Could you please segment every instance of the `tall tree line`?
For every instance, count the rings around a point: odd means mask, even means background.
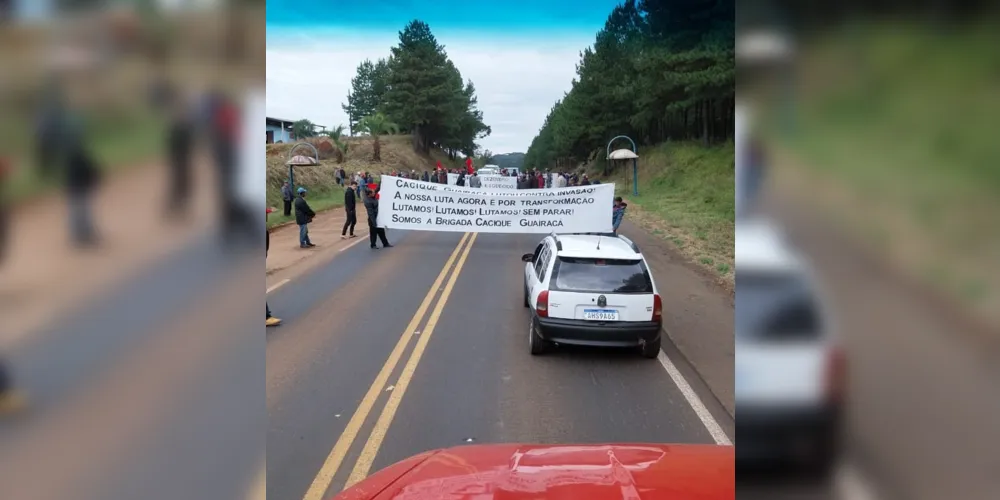
[[[482,111],[478,110],[475,88],[471,81],[465,81],[458,69],[448,57],[443,45],[439,44],[427,24],[414,19],[399,34],[399,44],[392,48],[389,56],[374,63],[367,60],[360,64],[343,108],[348,115],[352,134],[359,130],[358,126],[366,117],[381,113],[389,120],[398,125],[401,131],[412,135],[414,150],[426,153],[433,147],[443,148],[453,158],[459,153],[472,156],[477,148],[476,141],[491,134],[491,130],[483,121]]]
[[[641,144],[654,144],[670,139],[700,140],[706,143],[719,142],[732,137],[735,100],[735,8],[733,0],[626,0],[611,12],[603,29],[597,33],[594,45],[582,51],[571,90],[554,105],[526,154],[525,165],[530,168],[572,165],[602,155],[607,142],[616,135],[626,134]]]

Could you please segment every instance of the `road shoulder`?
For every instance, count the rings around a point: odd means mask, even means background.
[[[672,247],[669,242],[650,234],[642,228],[626,220],[623,224],[622,234],[633,240],[639,246],[649,265],[663,302],[664,312],[664,331],[712,392],[715,397],[731,416],[735,416],[734,371],[735,356],[734,339],[734,296],[703,270],[696,267]]]

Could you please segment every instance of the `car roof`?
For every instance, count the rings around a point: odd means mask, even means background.
[[[642,258],[642,254],[633,248],[633,243],[625,237],[610,235],[573,234],[554,235],[561,245],[561,250],[557,250],[557,255],[564,257],[593,258],[637,260]]]
[[[791,247],[786,242],[784,236],[774,223],[767,220],[757,219],[737,223],[735,233],[735,261],[737,272],[744,271],[799,272],[805,270],[805,264],[801,256]]]

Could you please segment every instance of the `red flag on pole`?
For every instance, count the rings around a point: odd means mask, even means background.
[[[442,169],[442,165],[440,161],[437,161],[436,166],[437,170],[441,170]]]
[[[474,171],[473,168],[473,161],[471,157],[471,156],[466,158],[466,162],[467,172],[468,175],[472,175]]]

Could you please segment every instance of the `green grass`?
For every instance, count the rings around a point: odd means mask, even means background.
[[[830,208],[853,222],[859,236],[929,284],[970,302],[985,300],[1000,289],[1000,276],[995,269],[996,249],[1000,243],[995,217],[1000,210],[1000,143],[996,135],[996,117],[1000,115],[996,47],[1000,45],[1000,36],[992,26],[967,26],[960,30],[947,30],[915,24],[901,24],[859,27],[828,33],[802,51],[803,67],[793,129],[782,129],[771,119],[766,127],[774,140],[797,155],[804,175],[832,180],[847,197]],[[897,253],[908,257],[904,263]]]
[[[734,146],[732,142],[707,147],[697,142],[670,142],[647,148],[640,148],[638,196],[632,196],[632,186],[620,171],[609,180],[615,182],[618,193],[630,206],[625,218],[652,216],[650,226],[655,234],[666,237],[691,258],[709,269],[714,269],[714,263],[726,263],[727,272],[733,261],[734,229]],[[630,211],[635,206],[642,215]]]
[[[163,122],[149,113],[137,113],[131,116],[114,118],[104,117],[93,117],[88,119],[86,133],[96,160],[105,175],[112,175],[120,170],[135,166],[162,156],[165,139]],[[40,177],[33,156],[34,146],[30,121],[15,121],[9,121],[0,130],[0,135],[4,136],[2,143],[18,168],[7,187],[11,200],[16,201],[39,195],[54,189],[59,183],[59,179],[47,179]]]
[[[344,198],[344,191],[340,189],[317,192],[310,191],[307,195],[308,202],[313,211],[317,213],[334,208],[343,206]],[[290,216],[284,216],[282,212],[282,202],[279,197],[276,204],[273,200],[269,200],[269,206],[277,209],[278,211],[269,215],[267,221],[267,227],[270,228],[290,222],[294,222],[295,218],[294,206]]]

